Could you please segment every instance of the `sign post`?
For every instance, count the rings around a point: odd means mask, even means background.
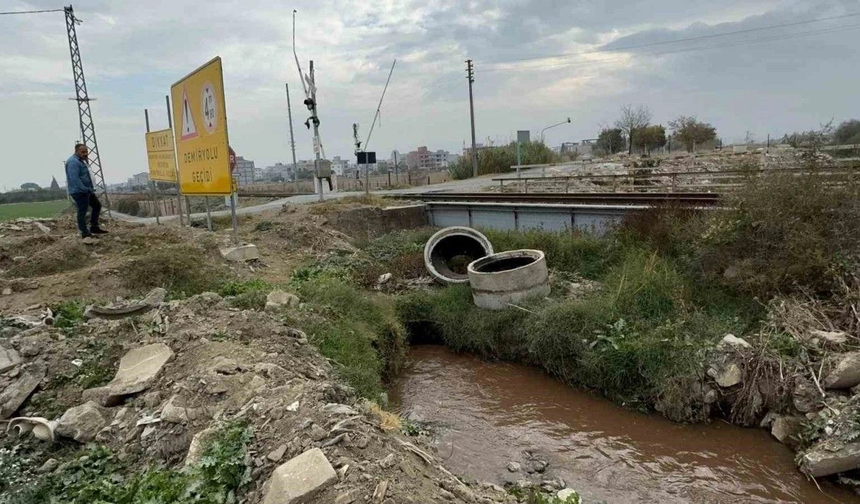
[[[168,122],[168,127],[171,131],[171,154],[173,162],[174,172],[174,183],[177,190],[177,209],[180,225],[181,227],[183,224],[182,194],[178,182],[178,177],[176,167],[176,161],[175,148],[173,145],[173,135],[172,131],[173,127],[170,104],[170,97],[166,95],[167,116]],[[188,224],[190,227],[190,216],[189,214]]]
[[[171,86],[172,110],[180,187],[183,195],[207,196],[207,210],[209,196],[229,196],[232,190],[225,96],[224,92],[222,63],[220,57],[216,57]]]

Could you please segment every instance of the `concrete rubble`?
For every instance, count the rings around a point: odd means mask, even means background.
[[[801,417],[780,416],[775,419],[771,425],[771,434],[780,442],[792,448],[796,448],[799,443],[799,436],[803,431],[805,423],[805,418]]]
[[[83,396],[85,400],[93,400],[103,406],[112,406],[121,401],[124,396],[135,394],[147,389],[165,365],[174,355],[173,351],[166,345],[162,343],[157,343],[138,348],[127,353],[120,361],[119,368],[115,377],[110,383],[103,387],[86,390]]]
[[[833,442],[824,442],[817,445],[803,455],[800,462],[801,470],[809,476],[816,478],[852,470],[860,467],[860,443],[841,444]]]
[[[269,482],[269,487],[263,502],[265,504],[300,504],[312,502],[313,497],[326,487],[337,480],[337,474],[320,448],[314,448],[303,453],[280,466],[273,473]]]
[[[838,390],[839,389],[848,389],[860,384],[860,352],[852,352],[836,356],[833,360],[835,364],[832,370],[825,377],[822,384],[826,389]]]
[[[742,370],[740,368],[735,362],[729,362],[722,365],[716,366],[709,369],[707,374],[714,379],[717,384],[718,385],[723,388],[729,388],[737,385],[741,383],[743,378]]]
[[[258,248],[252,244],[243,244],[241,245],[225,248],[220,251],[222,255],[227,261],[236,262],[245,262],[260,259]]]
[[[79,406],[67,410],[56,423],[55,431],[58,435],[71,438],[81,443],[86,443],[92,441],[96,436],[109,422],[109,420],[96,403],[91,401]]]
[[[23,360],[18,352],[13,349],[0,346],[0,373],[5,372],[17,366],[23,362]]]
[[[46,373],[46,367],[42,364],[35,364],[26,368],[13,382],[0,392],[0,420],[8,419],[16,412],[27,399],[37,388],[45,377]]]
[[[285,308],[295,308],[299,306],[300,302],[299,298],[295,295],[281,290],[273,290],[267,295],[265,307],[266,311],[278,311]]]

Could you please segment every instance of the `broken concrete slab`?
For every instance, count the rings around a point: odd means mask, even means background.
[[[337,481],[337,474],[320,448],[314,448],[301,454],[278,467],[273,473],[269,481],[269,487],[262,504],[303,504],[311,502],[314,496],[331,484]]]
[[[847,333],[840,331],[832,331],[814,330],[809,332],[809,339],[827,345],[839,345],[847,343],[848,339]]]
[[[103,406],[111,406],[119,404],[124,396],[141,392],[150,386],[164,366],[175,355],[168,345],[157,343],[134,349],[122,357],[119,368],[115,377],[110,383],[103,387],[85,390],[82,397],[86,400],[92,400]]]
[[[860,352],[851,352],[836,356],[834,360],[835,364],[833,368],[827,375],[822,384],[827,389],[847,389],[860,384]]]
[[[737,364],[730,362],[718,368],[713,367],[708,370],[708,375],[712,377],[721,388],[728,388],[740,384],[742,381],[742,372],[740,368]]]
[[[771,434],[780,442],[794,449],[799,444],[799,436],[803,431],[805,419],[801,417],[780,416],[775,419],[771,426]]]
[[[113,305],[101,306],[91,305],[86,307],[84,315],[85,319],[100,318],[124,318],[132,315],[136,315],[157,307],[163,302],[167,294],[166,290],[162,288],[155,288],[148,293],[144,298],[138,301],[125,302],[118,305]]]
[[[277,311],[289,307],[298,307],[300,303],[300,299],[296,295],[280,290],[272,290],[267,296],[265,308],[268,311]]]
[[[34,392],[46,375],[46,367],[40,364],[29,367],[20,375],[18,379],[4,389],[0,394],[0,419],[4,420],[9,418],[17,411],[30,395]]]
[[[238,246],[225,248],[220,250],[221,254],[226,260],[234,262],[242,262],[254,260],[258,260],[260,257],[259,252],[256,246],[252,244],[243,244]]]
[[[800,465],[802,471],[812,477],[821,477],[860,468],[860,443],[851,443],[842,445],[834,441],[828,441],[816,445],[805,453],[801,458]]]
[[[96,403],[89,401],[87,403],[71,408],[65,412],[57,422],[55,432],[62,436],[71,438],[81,443],[86,443],[93,440],[98,433],[109,423],[107,418]]]
[[[13,349],[0,346],[0,373],[4,372],[22,363],[23,360],[17,351]]]

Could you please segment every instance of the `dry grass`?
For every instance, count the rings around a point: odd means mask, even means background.
[[[42,238],[31,240],[33,245],[42,245],[40,249],[35,249],[24,255],[24,259],[17,262],[8,270],[7,276],[14,277],[34,277],[51,275],[76,270],[90,265],[92,261],[90,250],[80,240],[65,240],[57,241]],[[23,247],[19,252],[24,253]]]
[[[400,431],[402,427],[402,423],[400,417],[395,414],[385,411],[377,403],[370,403],[370,410],[378,419],[380,423],[379,426],[380,429],[387,432]]]
[[[391,201],[381,196],[373,194],[363,195],[357,196],[352,196],[335,199],[330,199],[321,203],[315,203],[310,206],[309,211],[314,214],[323,215],[344,210],[353,207],[362,205],[383,208],[390,206]]]

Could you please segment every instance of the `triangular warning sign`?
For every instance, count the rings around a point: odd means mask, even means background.
[[[181,140],[187,140],[195,138],[198,136],[192,113],[190,104],[185,90],[183,90],[182,110],[181,134]]]

